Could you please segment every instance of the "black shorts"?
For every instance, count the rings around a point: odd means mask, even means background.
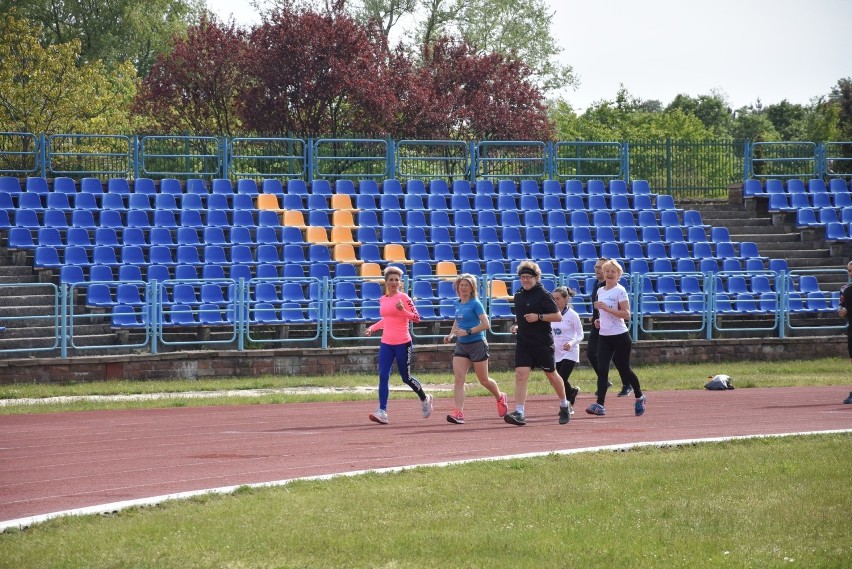
[[[515,358],[515,367],[539,368],[543,371],[547,372],[551,372],[555,370],[554,350],[552,346],[546,345],[516,345]]]
[[[467,343],[457,342],[455,346],[453,356],[456,357],[463,357],[471,360],[471,362],[475,363],[488,360],[489,356],[488,344],[483,340]]]

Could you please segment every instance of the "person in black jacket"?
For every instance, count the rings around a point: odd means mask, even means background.
[[[570,419],[571,407],[566,396],[564,382],[556,371],[553,342],[550,323],[560,321],[562,317],[549,291],[545,290],[541,283],[541,271],[538,265],[531,261],[523,261],[518,267],[518,274],[522,288],[515,293],[514,298],[516,319],[517,323],[512,330],[516,335],[515,368],[515,411],[503,416],[506,423],[522,426],[526,424],[525,411],[524,407],[527,393],[527,385],[532,368],[538,367],[544,372],[560,399],[559,424],[567,424]]]

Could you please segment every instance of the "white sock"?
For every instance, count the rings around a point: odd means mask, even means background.
[[[524,414],[524,405],[516,405],[516,412],[521,413],[519,414]]]
[[[567,398],[566,399],[562,399],[560,402],[560,407],[562,408],[566,408],[569,406],[569,402]]]

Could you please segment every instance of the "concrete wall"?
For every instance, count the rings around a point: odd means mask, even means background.
[[[361,347],[322,349],[286,349],[238,351],[198,351],[157,354],[101,356],[88,357],[0,360],[0,383],[71,382],[120,380],[187,379],[230,377],[252,377],[264,375],[302,375],[309,376],[348,373],[376,373],[377,347]],[[803,360],[826,357],[847,357],[846,336],[802,337],[784,339],[754,339],[641,341],[634,344],[633,362],[638,364],[716,362],[744,360]],[[414,370],[450,373],[452,346],[427,345],[415,348]],[[513,366],[514,344],[491,344],[491,370],[510,370]]]

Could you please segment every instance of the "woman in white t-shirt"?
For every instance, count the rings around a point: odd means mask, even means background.
[[[587,408],[587,413],[594,415],[606,415],[604,404],[607,388],[609,384],[608,377],[610,362],[614,363],[622,379],[622,383],[631,385],[635,398],[635,415],[640,416],[645,413],[646,398],[642,392],[639,379],[630,367],[630,356],[632,349],[632,341],[625,321],[630,320],[630,307],[627,291],[619,282],[624,270],[616,260],[609,260],[603,264],[602,268],[605,284],[598,289],[594,306],[599,312],[599,331],[597,381],[597,402]]]
[[[582,323],[578,314],[571,306],[571,298],[577,293],[572,289],[560,286],[553,291],[552,296],[562,316],[562,320],[558,322],[551,322],[551,331],[554,342],[554,357],[556,365],[556,370],[562,379],[565,387],[566,397],[573,407],[580,388],[571,386],[569,378],[576,364],[579,360],[579,346],[584,337],[584,333]]]

